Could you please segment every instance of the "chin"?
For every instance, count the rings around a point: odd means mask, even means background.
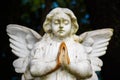
[[[60,35],[58,36],[62,38],[63,38],[67,37],[66,36],[62,34]]]

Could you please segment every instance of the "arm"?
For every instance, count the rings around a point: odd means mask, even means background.
[[[35,59],[31,61],[31,66],[30,71],[33,77],[34,76],[43,76],[49,74],[53,72],[59,68],[59,65],[57,65],[56,61],[45,62],[43,61],[45,60],[41,61],[39,59]]]
[[[37,50],[37,47],[35,51],[34,49],[32,52],[32,57],[30,65],[32,65],[30,67],[30,71],[33,77],[34,76],[40,76],[38,77],[43,76],[49,74],[55,71],[59,68],[59,64],[57,63],[56,59],[50,59],[46,56],[44,56],[44,52],[45,50],[40,48],[40,46]]]
[[[64,53],[60,54],[59,59],[60,57],[61,64],[66,70],[77,77],[79,77],[81,79],[88,78],[92,76],[92,68],[88,57],[86,53],[85,52],[83,47],[78,46],[78,49],[77,46],[76,47],[78,50],[76,52],[73,53],[76,53],[72,56],[78,55],[79,57],[74,59],[73,61],[70,61],[69,57],[66,46],[65,49]],[[80,50],[80,52],[78,51],[79,50]]]
[[[81,79],[88,78],[92,76],[92,68],[90,62],[87,60],[83,60],[83,61],[76,63],[70,63],[69,65],[63,64],[66,66],[64,66],[68,72],[69,71],[71,74],[75,75],[75,76],[80,78]]]

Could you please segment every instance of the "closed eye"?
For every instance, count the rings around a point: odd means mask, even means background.
[[[68,25],[67,24],[70,22],[68,20],[64,20],[64,24]]]
[[[59,20],[55,20],[54,23],[55,24],[59,24]]]

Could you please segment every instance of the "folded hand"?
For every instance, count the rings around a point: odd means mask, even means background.
[[[65,43],[63,42],[62,42],[59,48],[58,57],[58,64],[65,65],[66,65],[70,64],[70,60],[68,55],[68,51]]]

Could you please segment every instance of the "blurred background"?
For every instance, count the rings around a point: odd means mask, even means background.
[[[120,69],[120,0],[1,0],[0,3],[0,80],[21,80],[21,74],[16,73],[12,64],[13,60],[15,60],[17,57],[11,52],[11,48],[9,46],[9,38],[6,33],[6,26],[9,24],[17,24],[25,26],[30,28],[36,31],[42,35],[44,34],[44,32],[42,26],[43,23],[48,12],[54,8],[59,7],[65,7],[70,9],[73,11],[77,18],[79,26],[79,30],[78,30],[77,34],[80,34],[86,31],[104,28],[113,28],[114,30],[114,34],[112,38],[108,47],[106,55],[100,57],[103,61],[103,65],[102,70],[101,72],[97,72],[99,77],[99,80],[120,80],[120,73],[119,75]]]

